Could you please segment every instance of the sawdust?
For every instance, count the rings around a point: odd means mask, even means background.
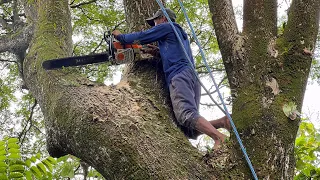
[[[138,104],[137,102],[133,102],[132,106],[131,107],[131,112],[135,112],[139,112],[141,108]],[[136,114],[138,113],[134,113]]]
[[[123,80],[119,82],[116,86],[117,89],[124,88],[130,89],[130,86],[128,82],[124,80]]]

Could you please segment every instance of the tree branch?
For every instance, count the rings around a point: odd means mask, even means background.
[[[13,8],[12,6],[13,12],[13,27],[16,28],[16,25],[19,21],[18,6],[18,1],[17,0],[13,0],[13,5],[12,3]]]
[[[75,2],[75,0],[71,0],[73,1],[69,4],[70,6],[74,4],[73,3]]]
[[[284,36],[287,42],[291,43],[291,46],[296,45],[303,49],[306,48],[312,53],[315,48],[315,44],[319,28],[320,0],[293,0],[289,10],[288,22],[285,28],[284,32]]]
[[[206,74],[209,72],[207,71],[201,71],[202,68],[206,68],[206,66],[204,65],[200,65],[202,66],[197,66],[196,68],[198,73],[201,74]],[[225,71],[225,69],[220,68],[216,68],[212,66],[209,65],[210,69],[213,71]]]
[[[277,34],[277,0],[260,1],[254,0],[244,0],[243,28],[243,32],[246,34],[252,34],[257,37],[262,37],[266,40],[269,41],[269,39],[275,37]]]
[[[33,26],[31,25],[27,25],[29,26],[24,27],[21,33],[16,33],[15,36],[8,35],[6,36],[1,36],[0,39],[0,53],[5,52],[10,52],[14,54],[21,54],[21,53],[26,51],[31,40],[33,33]]]
[[[224,87],[226,86],[221,86],[221,85],[223,82],[227,77],[226,76],[219,82],[218,87],[220,89],[222,89]],[[213,90],[215,91],[210,92],[210,90],[215,86],[211,86],[211,88],[209,90],[209,94],[213,94],[217,92],[217,89]],[[207,93],[202,93],[201,96],[209,95]]]
[[[231,0],[208,0],[210,11],[212,14],[212,18],[216,34],[219,44],[220,47],[223,46],[231,47],[234,43],[235,36],[238,34],[238,31],[234,14]]]
[[[200,105],[210,107],[214,107],[219,105],[220,106],[223,104],[221,103],[217,104],[209,103],[200,103]]]
[[[11,0],[0,0],[0,5],[13,1]]]
[[[0,23],[4,29],[10,28],[8,23],[7,22],[4,18],[0,18]]]
[[[212,13],[212,19],[220,50],[226,70],[231,89],[235,89],[239,85],[232,80],[235,75],[235,68],[239,68],[241,64],[245,64],[241,61],[243,59],[242,54],[242,47],[244,43],[243,38],[238,33],[238,29],[236,23],[235,17],[231,0],[208,0],[210,12]]]
[[[81,6],[90,4],[95,2],[98,0],[91,0],[91,1],[79,3],[80,4],[69,6],[72,8],[77,8]]]
[[[211,107],[214,107],[219,105],[220,106],[223,104],[221,103],[217,104],[207,103],[200,103],[200,105]],[[230,101],[229,103],[226,103],[226,105],[231,105]],[[225,102],[227,102],[226,100]]]

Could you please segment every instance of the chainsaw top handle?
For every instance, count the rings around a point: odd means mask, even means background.
[[[113,43],[114,39],[114,36],[112,35],[110,30],[109,30],[105,32],[104,33],[104,39],[106,42],[108,50],[107,48],[107,50],[109,53],[111,57],[109,57],[114,59],[115,57],[115,48]]]

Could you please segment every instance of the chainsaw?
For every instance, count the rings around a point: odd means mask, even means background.
[[[104,39],[107,44],[107,52],[97,54],[93,54],[81,56],[68,57],[44,61],[42,64],[43,68],[47,70],[57,69],[65,67],[76,66],[80,66],[90,64],[101,63],[106,62],[110,62],[110,65],[118,65],[138,61],[150,59],[153,57],[152,55],[144,52],[146,48],[141,45],[137,44],[122,44],[117,40],[116,40],[109,30],[108,34],[104,33]]]

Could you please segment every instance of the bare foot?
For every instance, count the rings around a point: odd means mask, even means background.
[[[213,149],[219,149],[219,148],[221,145],[221,141],[219,140],[215,140],[214,146]]]
[[[228,137],[227,136],[222,134],[221,137],[220,135],[218,139],[214,139],[215,142],[214,145],[213,149],[218,149],[222,144],[223,143],[225,142]]]

